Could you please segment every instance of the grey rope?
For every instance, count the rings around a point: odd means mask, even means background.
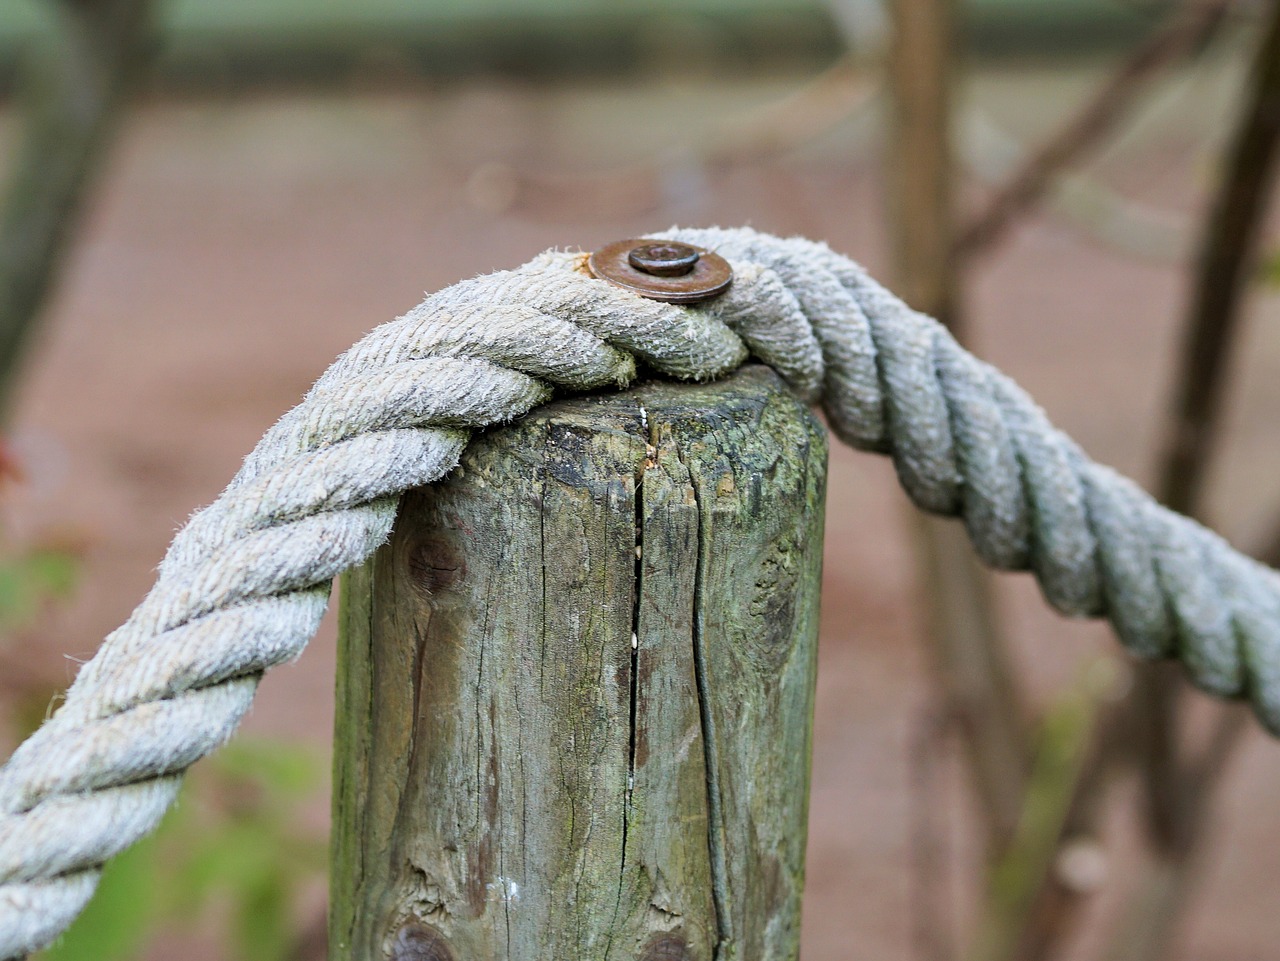
[[[1217,695],[1248,698],[1270,731],[1280,733],[1280,574],[1238,554],[1212,532],[1161,507],[1132,483],[1086,457],[1010,379],[963,351],[938,323],[909,309],[851,262],[817,243],[738,230],[674,230],[663,236],[717,250],[733,264],[737,280],[724,297],[692,309],[647,301],[587,276],[582,255],[549,251],[519,269],[475,278],[438,292],[403,317],[372,332],[336,361],[301,402],[265,435],[222,495],[177,534],[148,596],[80,672],[61,709],[0,767],[0,959],[16,958],[50,943],[84,907],[105,861],[153,829],[175,796],[182,771],[228,738],[247,709],[263,671],[298,656],[320,622],[333,576],[365,560],[389,535],[400,492],[441,479],[456,464],[471,431],[518,417],[557,393],[626,385],[639,362],[668,377],[705,380],[726,374],[752,355],[775,368],[800,396],[821,403],[834,433],[853,447],[890,454],[907,495],[925,511],[962,517],[979,555],[994,568],[1033,571],[1049,603],[1069,616],[1109,617],[1125,647],[1141,658],[1179,657],[1196,685]]]

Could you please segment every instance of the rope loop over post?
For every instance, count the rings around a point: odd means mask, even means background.
[[[583,254],[549,251],[516,270],[488,274],[444,289],[350,348],[261,440],[222,495],[178,533],[146,598],[79,674],[61,709],[0,768],[0,959],[19,958],[50,943],[84,908],[105,861],[153,829],[174,798],[182,771],[231,737],[266,669],[297,657],[318,626],[333,576],[365,560],[388,536],[401,492],[436,481],[455,466],[471,431],[518,417],[555,395],[627,385],[638,365],[672,379],[707,381],[734,370],[750,355],[772,366],[801,398],[821,405],[836,436],[853,447],[890,455],[907,495],[924,511],[962,518],[981,558],[999,569],[1033,571],[1050,605],[1070,616],[1108,617],[1125,647],[1141,658],[1180,658],[1196,686],[1219,696],[1248,698],[1269,731],[1280,734],[1280,574],[1237,553],[1216,534],[1160,506],[1131,482],[1089,460],[1008,377],[964,352],[938,322],[912,311],[851,261],[810,240],[774,238],[748,229],[676,229],[655,237],[713,250],[733,265],[734,283],[720,298],[689,307],[647,300],[589,276]]]

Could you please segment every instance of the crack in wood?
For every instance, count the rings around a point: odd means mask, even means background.
[[[723,836],[724,826],[715,717],[711,709],[706,652],[704,646],[704,615],[703,592],[707,548],[704,505],[697,483],[682,452],[677,450],[677,456],[689,478],[689,486],[695,506],[696,526],[696,565],[694,579],[694,616],[692,624],[692,644],[696,687],[704,750],[708,816],[707,835],[717,935],[715,958],[719,961],[726,955],[733,939],[732,919],[729,910],[728,875]]]
[[[654,955],[698,961],[793,961],[797,947],[815,640],[821,505],[815,494],[825,451],[816,422],[771,373],[757,367],[714,385],[648,384],[628,393],[550,404],[511,426],[479,435],[447,482],[407,495],[391,542],[351,584],[365,596],[345,599],[335,783],[333,940],[345,961],[380,961],[405,922],[431,923],[457,959],[632,961]]]

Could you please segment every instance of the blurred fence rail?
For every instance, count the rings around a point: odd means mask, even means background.
[[[614,73],[648,66],[686,64],[758,71],[836,57],[845,47],[837,7],[875,9],[875,0],[702,0],[647,2],[640,0],[489,0],[416,3],[411,0],[376,0],[358,5],[331,0],[217,0],[213,2],[178,0],[161,7],[163,45],[157,71],[166,86],[228,87],[280,80],[313,84],[491,72],[535,76]],[[964,15],[972,46],[986,52],[1068,51],[1123,44],[1155,22],[1169,5],[1166,0],[1134,5],[1099,0],[970,0]],[[0,91],[11,87],[17,61],[26,47],[52,31],[52,0],[9,0],[0,6]]]

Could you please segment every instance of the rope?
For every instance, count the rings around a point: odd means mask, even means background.
[[[853,263],[819,244],[738,230],[675,230],[664,236],[716,250],[733,264],[736,280],[725,296],[692,309],[642,299],[587,276],[583,254],[549,251],[516,270],[478,277],[438,292],[401,318],[370,333],[335,362],[299,404],[266,433],[222,495],[177,534],[148,596],[80,672],[60,709],[0,767],[0,959],[18,958],[49,943],[79,914],[95,887],[103,863],[153,829],[174,799],[183,770],[228,739],[248,708],[263,671],[298,656],[318,626],[333,576],[365,560],[389,535],[401,491],[437,481],[455,466],[472,430],[511,420],[557,394],[625,385],[636,376],[636,362],[671,378],[709,380],[733,371],[751,354],[775,368],[802,398],[821,402],[833,431],[848,445],[891,455],[906,493],[923,510],[963,518],[978,554],[994,568],[1033,571],[1049,603],[1068,616],[1109,617],[1125,647],[1141,658],[1179,657],[1196,686],[1220,696],[1248,698],[1270,731],[1280,733],[1280,574],[1234,552],[1219,536],[1160,506],[1129,481],[1089,460],[1010,379],[963,351],[939,323],[907,308]]]

